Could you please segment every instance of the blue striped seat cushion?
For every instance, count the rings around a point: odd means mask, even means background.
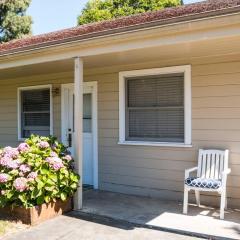
[[[206,179],[194,177],[190,177],[185,180],[185,184],[189,186],[201,188],[216,189],[220,188],[221,186],[221,181],[213,179]]]

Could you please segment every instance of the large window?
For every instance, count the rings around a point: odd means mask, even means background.
[[[190,71],[190,66],[183,66],[181,67],[143,70],[124,72],[120,73],[120,143],[145,144],[153,145],[158,144],[169,144],[191,145],[191,94]]]
[[[18,131],[19,139],[23,139],[28,137],[32,134],[37,134],[43,136],[47,136],[52,134],[51,121],[51,86],[38,86],[36,87],[32,87],[20,88],[18,94],[19,114],[19,121],[18,125],[19,129]]]

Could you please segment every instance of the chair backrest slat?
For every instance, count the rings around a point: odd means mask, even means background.
[[[198,169],[197,176],[201,178],[221,179],[222,178],[221,174],[227,167],[228,169],[228,159],[229,151],[227,150],[205,150],[201,149],[199,150],[198,163]]]
[[[212,153],[211,156],[211,163],[210,178],[212,179],[216,178],[215,177],[216,161],[216,154]]]
[[[214,178],[217,179],[219,179],[219,172],[220,162],[220,158],[218,154],[217,153],[215,157],[216,159],[216,165],[215,170],[215,174]]]
[[[211,164],[211,154],[206,154],[206,169],[205,178],[210,178]]]
[[[219,174],[219,178],[221,178],[220,173],[221,175],[221,173],[224,169],[224,156],[221,155],[220,158],[220,163]]]

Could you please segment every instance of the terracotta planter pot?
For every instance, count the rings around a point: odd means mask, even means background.
[[[60,200],[59,199],[56,203],[52,202],[48,204],[42,204],[42,205],[26,209],[22,207],[16,207],[12,209],[11,208],[11,207],[0,208],[0,214],[1,216],[5,216],[12,219],[21,221],[22,223],[32,225],[36,225],[42,222],[52,218],[56,216],[61,215],[72,210],[72,200],[70,197],[68,200],[64,202]]]

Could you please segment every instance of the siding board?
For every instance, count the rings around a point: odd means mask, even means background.
[[[201,120],[202,119],[239,119],[240,117],[240,106],[228,108],[222,106],[222,107],[215,108],[217,107],[211,107],[193,108],[192,111],[192,116],[194,120],[197,119]]]
[[[199,76],[195,76],[192,80],[192,84],[193,88],[200,87],[204,87],[205,88],[211,86],[228,86],[230,87],[235,86],[239,87],[240,83],[240,77],[239,79],[240,73],[229,73],[227,74],[219,74],[211,75]],[[201,88],[199,88],[200,91]]]

